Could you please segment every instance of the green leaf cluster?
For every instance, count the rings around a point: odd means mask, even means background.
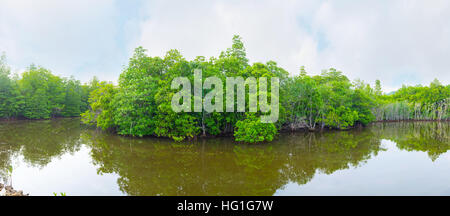
[[[72,77],[70,78],[62,78],[52,74],[49,70],[39,66],[32,65],[28,67],[26,71],[19,76],[11,73],[11,69],[6,63],[6,59],[3,54],[0,60],[0,119],[48,119],[54,117],[78,117],[83,112],[88,109],[88,100],[90,91],[92,91],[92,85],[87,84],[83,85]],[[98,82],[94,78],[93,83]]]

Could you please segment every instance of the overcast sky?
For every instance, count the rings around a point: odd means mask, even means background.
[[[444,84],[448,84],[450,79],[450,0],[418,1],[411,0],[395,1],[380,0],[362,1],[321,1],[317,0],[281,1],[260,0],[256,1],[165,1],[79,0],[75,1],[53,0],[0,0],[0,52],[5,52],[10,65],[19,72],[32,63],[44,66],[57,75],[72,76],[86,82],[94,75],[103,80],[115,81],[135,48],[140,45],[149,50],[151,56],[161,56],[170,49],[178,49],[189,61],[196,56],[218,56],[220,52],[230,46],[232,35],[237,34],[242,36],[251,62],[263,62],[273,60],[292,74],[297,74],[300,66],[304,65],[310,74],[319,74],[322,69],[333,67],[341,71],[351,79],[359,78],[373,84],[376,79],[380,79],[384,90],[388,92],[400,87],[402,83],[411,85],[420,84],[427,85],[436,77]]]

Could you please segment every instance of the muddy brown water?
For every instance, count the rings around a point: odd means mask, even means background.
[[[31,195],[51,195],[62,192],[71,195],[450,195],[450,122],[407,122],[375,123],[366,128],[344,131],[282,133],[271,143],[248,145],[234,142],[232,138],[210,138],[187,142],[174,142],[168,139],[150,138],[129,138],[99,131],[82,126],[79,119],[57,119],[41,121],[22,121],[0,122],[0,182],[4,182]]]

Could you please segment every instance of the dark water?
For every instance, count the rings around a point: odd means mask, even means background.
[[[236,144],[230,138],[206,139],[193,142],[176,143],[169,140],[152,138],[138,139],[122,137],[101,132],[81,126],[78,119],[60,119],[45,121],[32,121],[0,122],[0,181],[12,183],[13,187],[34,195],[53,195],[53,192],[64,192],[68,195],[450,195],[450,123],[425,122],[391,123],[378,123],[364,129],[338,132],[282,134],[273,143],[257,145]]]

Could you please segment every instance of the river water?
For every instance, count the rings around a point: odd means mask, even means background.
[[[16,189],[32,195],[51,195],[62,192],[68,195],[244,195],[450,195],[450,122],[413,122],[375,123],[366,128],[344,131],[282,133],[272,143],[256,144],[235,143],[232,138],[210,138],[193,141],[179,142],[157,138],[130,138],[103,132],[82,126],[79,119],[54,119],[56,120],[0,122],[0,182],[11,184]]]

